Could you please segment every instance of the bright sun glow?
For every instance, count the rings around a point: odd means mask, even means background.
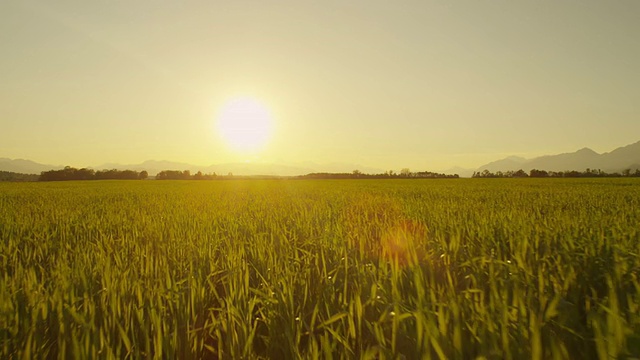
[[[225,104],[218,115],[218,130],[220,135],[228,144],[232,148],[236,151],[247,152],[251,152],[259,150],[265,146],[271,135],[272,125],[272,118],[270,113],[264,105],[255,99],[246,97],[232,99]]]

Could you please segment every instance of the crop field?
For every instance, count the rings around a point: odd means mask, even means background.
[[[620,359],[640,357],[640,181],[633,179],[463,179],[455,180],[337,180],[109,181],[0,184],[0,359],[61,358],[300,359],[313,358],[336,359]]]

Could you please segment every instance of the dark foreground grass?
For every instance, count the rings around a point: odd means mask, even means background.
[[[110,181],[16,184],[0,184],[0,358],[246,358],[317,358],[496,359],[549,358],[614,359],[640,355],[640,182],[635,179],[462,179],[458,180],[270,181],[169,182],[151,181],[129,182]]]

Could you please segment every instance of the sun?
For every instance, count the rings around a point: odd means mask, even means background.
[[[267,143],[271,136],[272,130],[272,118],[271,114],[266,106],[256,99],[249,97],[239,97],[230,100],[223,105],[217,117],[217,128],[218,132],[224,141],[234,150],[240,152],[254,152],[263,148]]]

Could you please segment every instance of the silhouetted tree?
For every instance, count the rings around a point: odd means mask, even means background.
[[[115,169],[109,170],[96,171],[86,168],[78,169],[68,166],[61,170],[54,170],[42,172],[39,178],[39,181],[53,181],[76,180],[105,180],[110,179],[133,180],[140,179],[141,173],[131,170],[120,171]],[[146,172],[144,177],[146,178]]]
[[[17,182],[36,181],[39,179],[39,175],[31,174],[16,173],[14,172],[0,171],[0,181]]]
[[[174,170],[165,170],[160,172],[156,175],[156,179],[159,180],[187,180],[191,178],[190,176],[190,172],[187,170],[182,171]]]
[[[530,177],[548,177],[549,175],[550,174],[546,171],[542,170],[532,169],[529,174]]]

